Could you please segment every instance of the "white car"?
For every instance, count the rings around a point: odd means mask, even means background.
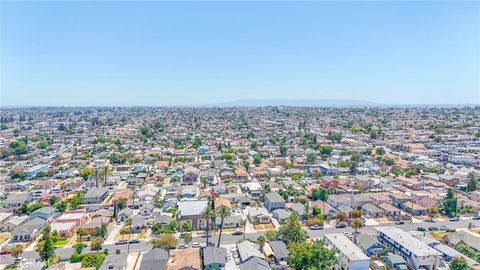
[[[200,247],[200,243],[198,242],[192,242],[192,247]]]

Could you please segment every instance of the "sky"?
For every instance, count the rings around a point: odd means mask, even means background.
[[[243,99],[340,99],[369,101],[384,104],[480,104],[480,2],[244,2],[137,2],[85,1],[17,2],[1,1],[1,46],[0,53],[1,73],[0,106],[34,106],[183,106],[216,104]]]

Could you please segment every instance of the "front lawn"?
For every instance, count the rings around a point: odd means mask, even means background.
[[[69,239],[67,238],[59,238],[55,243],[54,241],[54,246],[57,247],[62,247],[66,245],[67,243],[68,245]]]

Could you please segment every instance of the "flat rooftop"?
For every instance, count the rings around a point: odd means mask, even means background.
[[[422,256],[442,255],[442,254],[421,241],[404,231],[398,228],[390,226],[385,227],[375,227],[376,230],[384,234],[388,237],[408,250],[412,253],[417,257]]]
[[[333,245],[344,255],[351,261],[358,261],[369,260],[369,257],[365,254],[364,254],[362,250],[343,234],[341,233],[337,233],[335,234],[326,234],[325,236],[332,245]]]

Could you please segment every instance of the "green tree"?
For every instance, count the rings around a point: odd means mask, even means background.
[[[74,245],[74,249],[76,254],[81,254],[83,252],[84,248],[83,243],[79,242]]]
[[[10,253],[12,257],[16,259],[17,258],[22,254],[24,250],[22,245],[21,244],[17,244],[16,246],[11,249],[10,248]]]
[[[446,197],[443,199],[442,204],[442,210],[444,214],[450,216],[448,217],[453,217],[457,215],[457,200],[455,192],[453,188],[450,188],[447,193]]]
[[[355,233],[357,233],[360,228],[364,227],[364,223],[362,219],[360,218],[355,218],[352,222],[351,227],[355,229]]]
[[[58,201],[54,206],[57,210],[58,211],[61,213],[65,212],[68,206],[68,204],[64,201]]]
[[[227,217],[231,216],[231,212],[229,208],[226,206],[225,205],[221,205],[219,208],[218,212],[218,216],[221,218],[220,225],[219,235],[217,247],[219,247],[221,242],[221,238],[223,229],[224,219]]]
[[[192,230],[191,226],[189,222],[183,222],[181,226],[181,231],[184,232],[190,232]]]
[[[87,167],[87,168],[82,169],[79,174],[80,177],[83,177],[86,181],[93,173],[93,169],[91,167]]]
[[[458,257],[454,257],[450,263],[450,269],[453,270],[467,270],[471,269],[471,268],[466,261],[465,258],[464,258],[460,256],[456,256]]]
[[[98,253],[98,250],[100,250],[104,241],[103,237],[99,236],[94,238],[93,238],[90,245],[91,245],[91,250],[96,250]]]
[[[294,212],[293,212],[285,222],[284,224],[279,227],[278,234],[279,238],[283,240],[288,243],[298,243],[306,241],[307,237],[307,233],[306,231],[302,229],[301,224],[300,224],[298,215]]]
[[[206,244],[208,244],[209,237],[210,231],[210,225],[211,227],[210,220],[211,220],[216,217],[216,215],[215,211],[211,208],[210,204],[209,204],[202,213],[202,217],[206,220]]]
[[[332,153],[334,149],[333,146],[329,145],[322,145],[320,148],[320,153],[322,156],[327,155],[327,156],[331,154]]]
[[[155,248],[172,249],[176,247],[178,239],[172,234],[164,234],[159,237],[160,238],[155,238],[150,241],[150,242],[153,246]]]
[[[375,149],[375,153],[378,155],[384,155],[385,153],[385,151],[383,147],[378,147]]]
[[[324,270],[331,269],[337,260],[336,254],[335,250],[327,248],[322,241],[317,241],[312,243],[306,242],[293,243],[289,245],[289,250],[288,261],[290,266],[295,269],[302,270]]]
[[[331,140],[333,142],[340,142],[343,138],[343,134],[339,132],[330,132],[328,136],[329,140]]]
[[[479,185],[476,174],[474,172],[470,172],[468,175],[469,181],[467,186],[467,190],[471,192],[477,190]]]
[[[187,243],[187,245],[191,242],[193,238],[192,237],[192,233],[189,233],[184,236],[184,241],[186,245]]]
[[[267,240],[265,236],[259,236],[258,238],[257,236],[256,245],[257,243],[260,247],[262,249],[265,244],[266,244]]]
[[[259,165],[260,165],[262,161],[262,157],[258,154],[257,153],[254,157],[254,164],[258,166]]]
[[[54,244],[52,238],[48,233],[44,238],[43,243],[39,248],[39,252],[40,258],[44,261],[48,261],[48,259],[54,255]]]

